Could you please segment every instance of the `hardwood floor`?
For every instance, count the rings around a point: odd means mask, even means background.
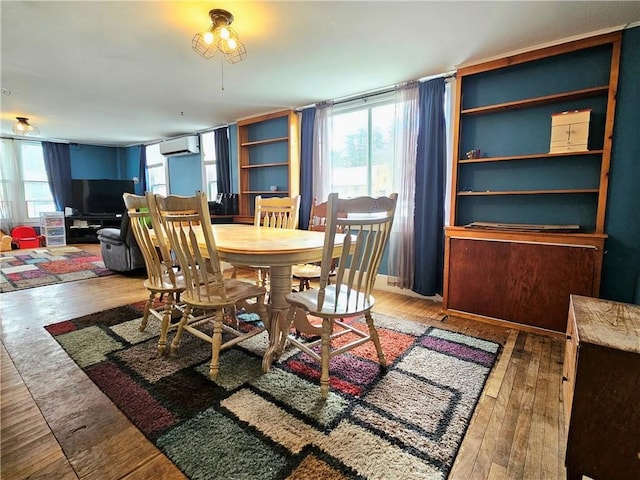
[[[36,479],[176,479],[185,478],[162,453],[157,450],[92,383],[42,327],[54,323],[147,298],[140,276],[115,275],[108,277],[36,288],[0,294],[1,356],[1,478],[9,480]],[[377,292],[374,311],[411,318],[449,329],[500,342],[504,346],[501,355],[488,381],[456,460],[449,479],[499,479],[548,480],[565,478],[564,460],[565,438],[561,389],[563,340],[452,317],[441,320],[439,303],[385,292]]]

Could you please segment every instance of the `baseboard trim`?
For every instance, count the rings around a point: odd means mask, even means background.
[[[429,300],[440,303],[442,302],[442,297],[437,294],[433,296],[427,296],[421,295],[411,290],[389,285],[387,284],[388,276],[386,275],[378,274],[376,280],[374,288],[377,290],[390,292],[410,297]]]

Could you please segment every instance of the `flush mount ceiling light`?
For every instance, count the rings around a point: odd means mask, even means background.
[[[40,133],[38,128],[28,123],[28,118],[24,117],[16,117],[17,121],[14,125],[12,129],[13,133],[17,135],[21,135],[25,136],[30,135],[37,135]]]
[[[234,19],[233,15],[228,11],[220,9],[212,9],[209,13],[212,22],[208,30],[202,33],[197,33],[192,40],[192,48],[201,56],[206,59],[212,58],[218,51],[221,52],[229,63],[238,63],[246,58],[246,49],[243,43],[241,43],[237,34],[230,26]]]

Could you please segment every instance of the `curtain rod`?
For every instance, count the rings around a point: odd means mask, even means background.
[[[376,95],[388,93],[394,91],[399,86],[401,86],[412,82],[410,81],[406,82],[402,82],[392,86],[383,87],[358,94],[349,96],[341,97],[332,101],[334,105],[335,105],[357,100],[367,98]],[[438,74],[419,78],[416,82],[423,82],[438,78],[442,78],[447,79],[456,77],[456,70]],[[295,108],[294,111],[298,112],[311,107],[319,105],[326,102],[317,102],[304,106]]]

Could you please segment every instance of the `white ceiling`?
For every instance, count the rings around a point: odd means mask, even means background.
[[[16,116],[25,116],[40,129],[41,138],[114,146],[144,143],[232,123],[241,118],[355,94],[453,70],[455,66],[640,21],[640,1],[520,1],[516,2],[356,1],[212,1],[206,2],[110,1],[0,1],[1,37],[2,135],[9,135]],[[220,56],[207,61],[191,50],[192,35],[209,27],[209,9],[225,8],[235,15],[233,26],[248,49],[245,62],[223,65]]]

